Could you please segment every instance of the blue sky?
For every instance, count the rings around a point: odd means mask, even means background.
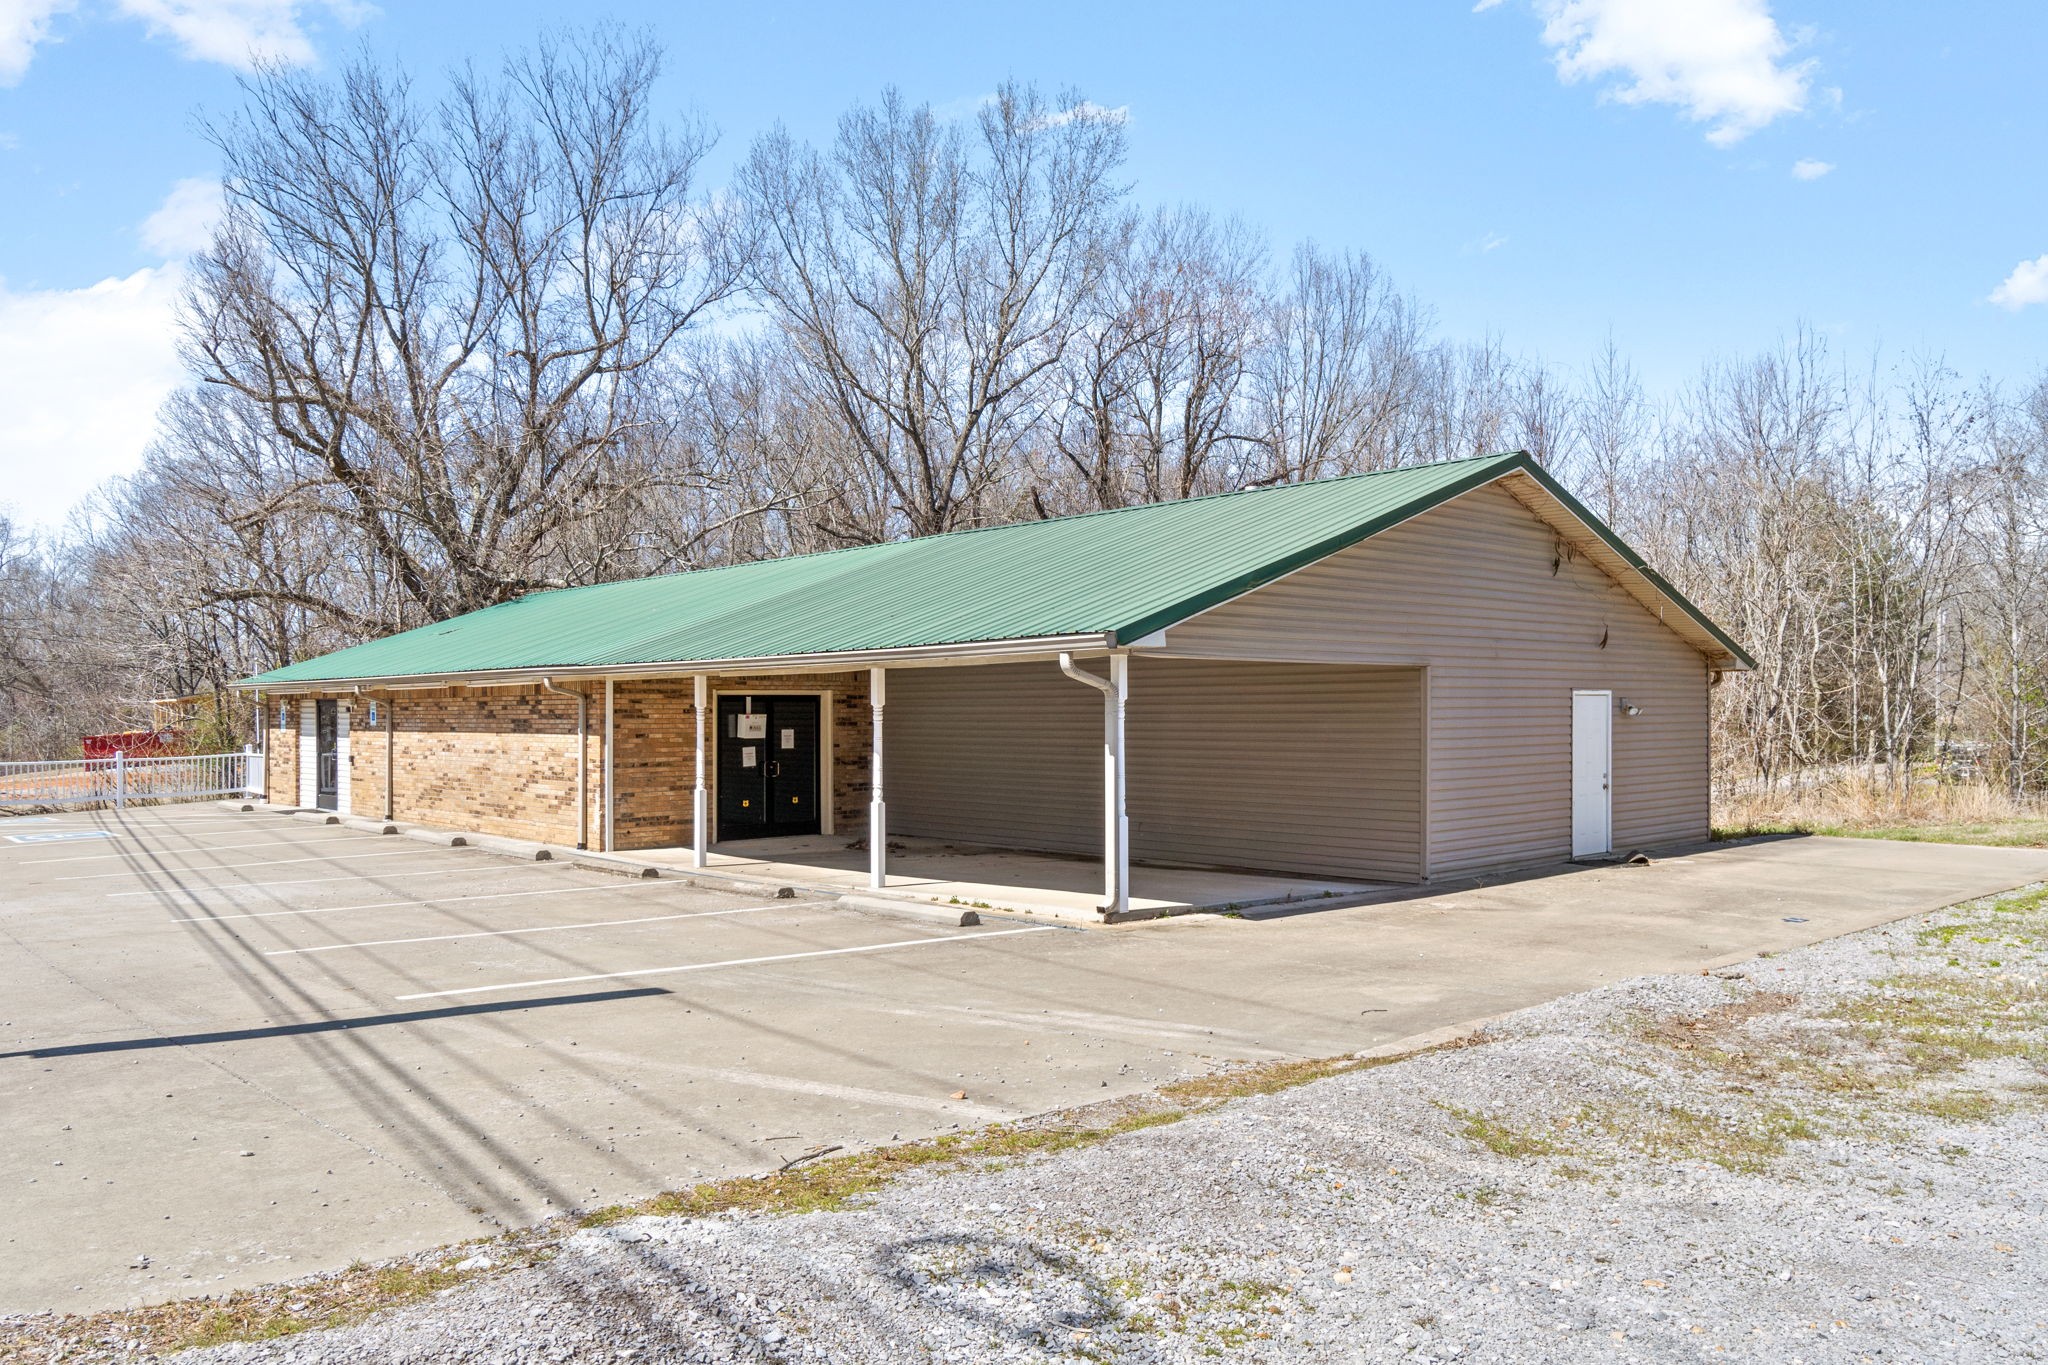
[[[605,4],[576,11],[651,27],[668,47],[667,99],[722,129],[712,179],[777,119],[805,138],[827,138],[840,110],[890,84],[938,106],[967,109],[1006,76],[1077,89],[1099,104],[1127,109],[1136,194],[1146,201],[1195,201],[1259,224],[1278,248],[1302,237],[1367,250],[1458,339],[1495,335],[1512,351],[1578,366],[1611,334],[1656,390],[1679,387],[1706,360],[1767,348],[1805,322],[1850,356],[1942,354],[1963,374],[2019,383],[2048,366],[2048,101],[2039,64],[2048,47],[2048,6],[2035,1],[1958,6],[1810,0],[1504,0],[1273,5],[1044,3],[1025,9],[958,4]],[[0,0],[0,502],[26,520],[54,527],[74,500],[139,458],[155,404],[176,380],[170,313],[183,255],[204,235],[214,163],[196,119],[236,104],[235,74],[251,48],[329,69],[359,44],[403,60],[429,82],[454,62],[490,62],[562,15],[561,7],[511,2],[373,6],[312,0]]]

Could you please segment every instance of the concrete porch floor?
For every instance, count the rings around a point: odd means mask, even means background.
[[[951,843],[913,837],[891,837],[886,894],[890,897],[1040,915],[1075,922],[1099,923],[1104,874],[1100,860]],[[1131,870],[1133,918],[1194,910],[1354,897],[1398,889],[1388,885],[1271,873],[1230,872],[1133,865]],[[869,891],[867,850],[841,834],[758,839],[710,847],[709,871],[854,893],[882,894]],[[687,873],[692,852],[688,847],[633,851],[632,859]]]

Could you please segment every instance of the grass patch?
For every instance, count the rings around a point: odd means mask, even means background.
[[[1937,1079],[1969,1063],[2007,1059],[2048,1062],[2048,1001],[2037,982],[1981,972],[1916,972],[1879,981],[1879,993],[1835,1006],[1826,1016],[1846,1023],[1867,1046],[1896,1060],[1920,1079]]]
[[[0,1360],[100,1360],[169,1353],[231,1343],[272,1340],[310,1330],[343,1327],[385,1310],[419,1301],[483,1276],[537,1264],[553,1253],[540,1239],[528,1235],[460,1246],[398,1262],[354,1265],[343,1271],[302,1282],[88,1315],[41,1316],[25,1320],[0,1338]],[[461,1263],[480,1255],[493,1265],[458,1270]]]
[[[1720,841],[1769,836],[1804,835],[2027,848],[2048,848],[2048,820],[2033,819],[1964,823],[1953,822],[1861,824],[1843,820],[1785,818],[1753,820],[1712,827],[1711,838]]]
[[[1916,1096],[1903,1105],[1908,1111],[1926,1117],[1954,1123],[1982,1123],[1997,1115],[2005,1106],[1997,1097],[1980,1090],[1956,1090],[1936,1094]]]
[[[1778,834],[1806,834],[2019,847],[2048,847],[2048,803],[2039,798],[2021,798],[1983,781],[1946,781],[1932,768],[1924,765],[1902,776],[1851,768],[1828,774],[1808,773],[1769,788],[1737,782],[1717,795],[1713,824],[1716,839]]]
[[[1582,1122],[1601,1128],[1621,1145],[1656,1159],[1675,1161],[1705,1161],[1735,1172],[1755,1174],[1765,1169],[1772,1159],[1782,1155],[1791,1142],[1820,1136],[1810,1121],[1784,1104],[1768,1104],[1737,1115],[1715,1114],[1680,1105],[1659,1104],[1583,1115]]]
[[[700,1217],[729,1212],[792,1214],[837,1211],[875,1193],[894,1180],[917,1169],[934,1166],[955,1167],[969,1163],[1059,1152],[1094,1145],[1125,1134],[1172,1123],[1188,1115],[1182,1108],[1148,1107],[1097,1124],[1032,1126],[1006,1125],[850,1154],[763,1176],[710,1181],[628,1205],[613,1205],[584,1215],[578,1225],[591,1228],[638,1216]]]
[[[1191,1290],[1161,1294],[1141,1301],[1142,1287],[1134,1278],[1112,1282],[1115,1289],[1128,1302],[1143,1302],[1143,1310],[1125,1309],[1126,1326],[1144,1332],[1163,1331],[1192,1338],[1202,1356],[1235,1354],[1269,1333],[1260,1330],[1261,1314],[1279,1311],[1271,1302],[1290,1293],[1285,1285],[1258,1279],[1225,1279]]]
[[[1793,1141],[1819,1136],[1810,1123],[1789,1106],[1769,1105],[1730,1117],[1678,1105],[1626,1103],[1604,1108],[1588,1108],[1546,1132],[1537,1132],[1485,1114],[1442,1105],[1461,1124],[1462,1136],[1499,1156],[1517,1160],[1568,1155],[1585,1160],[1594,1141],[1661,1161],[1706,1161],[1736,1172],[1760,1172]],[[1557,1174],[1576,1179],[1588,1178],[1592,1172],[1580,1165],[1557,1167]],[[1566,1128],[1583,1137],[1575,1141],[1563,1136]]]
[[[1499,1156],[1518,1159],[1560,1154],[1568,1149],[1552,1139],[1485,1114],[1445,1104],[1438,1106],[1460,1122],[1462,1136]]]

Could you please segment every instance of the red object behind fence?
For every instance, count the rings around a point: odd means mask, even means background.
[[[111,760],[118,751],[130,758],[157,757],[181,754],[185,751],[186,732],[175,729],[167,729],[161,732],[137,731],[81,737],[82,756],[88,760]]]

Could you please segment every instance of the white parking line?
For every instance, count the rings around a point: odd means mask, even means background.
[[[996,937],[1059,931],[1059,926],[1046,925],[975,933],[954,937],[924,938],[844,948],[827,949],[740,959],[543,979],[399,995],[394,999],[402,1001],[450,997],[498,991],[547,987],[600,980],[643,977],[903,948],[972,942]]]
[[[116,819],[105,822],[80,821],[73,823],[61,823],[60,817],[42,817],[41,823],[63,829],[85,829],[120,828],[152,832],[177,831],[194,828],[215,828],[219,825],[231,825],[246,829],[251,827],[248,818],[222,820],[218,822],[176,821],[151,821],[130,819]],[[26,822],[20,817],[0,818],[0,828]]]
[[[255,814],[189,818],[152,817],[146,813],[139,817],[133,813],[123,816],[115,816],[113,823],[160,829],[176,829],[192,827],[214,827],[226,825],[255,826],[264,818]],[[275,823],[282,828],[286,823],[306,823],[302,822],[288,822],[282,817],[275,817]]]
[[[698,911],[597,922],[581,922],[497,931],[481,931],[325,945],[293,949],[266,951],[263,956],[287,956],[340,950],[486,937],[514,936],[570,930],[661,922],[690,918],[728,916],[754,913],[781,908],[809,908],[825,902],[779,902],[775,904],[714,911]]]
[[[345,911],[387,908],[437,907],[471,901],[531,897],[581,893],[597,894],[609,891],[657,889],[674,889],[674,884],[653,880],[642,880],[613,885],[583,885],[534,891],[495,893],[414,900],[402,900],[341,906],[193,917],[174,919],[171,923],[216,923],[237,920],[324,914]]]
[[[297,858],[253,861],[240,863],[218,864],[196,869],[182,869],[183,871],[212,873],[218,871],[313,862],[333,862],[358,861],[378,858],[421,855],[430,852],[431,848],[409,848],[380,853],[328,856],[319,855]],[[156,875],[147,869],[95,874],[76,874],[51,878],[52,881],[109,879],[142,875]]]
[[[171,892],[197,898],[205,894],[229,894],[245,890],[298,886],[327,883],[358,881],[380,876],[385,879],[465,874],[499,871],[559,870],[560,864],[537,862],[506,862],[500,865],[470,865],[388,873],[369,872],[333,877],[271,881],[206,887],[203,891],[194,891],[181,886],[106,894],[108,899],[129,897],[156,896]]]
[[[293,848],[302,846],[280,841],[268,841],[260,843],[199,846],[182,849],[151,848],[97,855],[87,855],[59,858],[25,860],[23,865],[31,865],[124,857],[181,857],[240,848]],[[328,840],[331,844],[386,839],[394,836],[368,835],[355,835]]]

